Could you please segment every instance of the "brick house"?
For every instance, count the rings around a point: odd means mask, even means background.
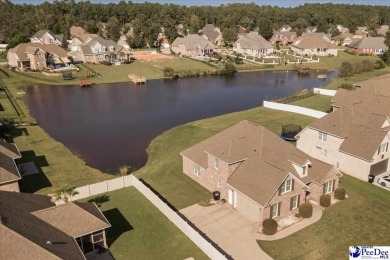
[[[385,44],[385,38],[383,37],[364,37],[366,38],[358,39],[354,39],[351,43],[347,45],[347,49],[352,52],[359,56],[360,53],[364,53],[370,55],[383,55],[386,51],[388,48]]]
[[[389,162],[390,154],[389,144],[390,140],[390,74],[359,83],[360,88],[354,91],[350,91],[343,89],[339,89],[333,99],[333,107],[334,111],[314,122],[300,132],[297,136],[297,148],[324,162],[334,165],[337,169],[362,180],[367,181],[369,174],[378,175],[390,171],[390,166]]]
[[[222,199],[226,200],[229,205],[240,212],[254,222],[260,225],[264,219],[273,218],[278,221],[283,218],[297,213],[300,203],[310,200],[318,202],[321,194],[331,194],[338,186],[341,175],[333,166],[313,158],[299,150],[262,126],[253,123],[245,120],[181,152],[183,163],[183,172],[210,191],[220,191]]]
[[[21,157],[20,153],[16,145],[6,142],[2,139],[0,139],[0,190],[9,191],[14,191],[19,192],[20,188],[19,187],[19,181],[21,178],[19,171],[15,163],[15,159],[17,159]]]
[[[0,242],[1,248],[0,255],[2,259],[64,259],[81,260],[99,258],[97,254],[107,249],[106,235],[105,230],[111,226],[97,206],[93,203],[88,203],[72,202],[55,206],[50,197],[46,196],[24,193],[4,191],[0,191]]]

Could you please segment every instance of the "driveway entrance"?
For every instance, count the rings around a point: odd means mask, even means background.
[[[251,221],[237,211],[225,204],[219,204],[208,207],[202,207],[196,204],[179,211],[184,215],[194,224],[216,243],[226,252],[235,259],[242,260],[252,259],[267,260],[272,258],[262,251],[256,242],[257,232],[256,224]]]

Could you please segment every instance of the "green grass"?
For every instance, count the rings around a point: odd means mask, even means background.
[[[363,245],[388,246],[389,242],[390,222],[389,224],[390,206],[389,208],[390,200],[389,192],[383,189],[346,175],[341,178],[341,186],[346,189],[349,198],[334,205],[324,210],[323,215],[320,221],[286,238],[279,240],[270,242],[264,241],[258,241],[261,248],[268,254],[276,259],[346,259],[348,256],[348,247],[354,245]]]
[[[182,170],[182,160],[179,153],[185,149],[245,119],[261,124],[277,134],[280,134],[282,124],[291,123],[300,124],[303,128],[316,119],[305,116],[286,112],[278,111],[262,107],[197,121],[180,126],[167,131],[153,140],[147,150],[149,158],[146,166],[135,172],[136,176],[145,180],[171,203],[177,208],[181,209],[211,197],[210,192],[185,175]]]
[[[331,108],[331,101],[332,97],[331,96],[319,95],[315,95],[313,96],[298,100],[289,103],[287,104],[294,105],[304,107],[325,112],[329,112]]]
[[[116,259],[175,259],[180,260],[192,257],[195,259],[208,259],[206,255],[188,238],[166,217],[151,203],[139,192],[134,188],[130,187],[111,192],[91,198],[85,199],[82,201],[93,201],[101,203],[100,209],[112,225],[108,230],[107,235],[107,240],[111,254]]]

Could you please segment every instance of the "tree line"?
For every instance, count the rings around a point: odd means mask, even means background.
[[[56,0],[52,3],[46,2],[38,5],[24,4],[15,4],[8,0],[0,0],[0,43],[7,43],[11,41],[13,37],[30,36],[40,29],[48,29],[57,34],[62,33],[69,39],[69,28],[73,25],[79,25],[91,33],[99,33],[98,22],[107,23],[107,36],[117,41],[123,28],[127,24],[133,28],[134,42],[140,45],[144,42],[154,42],[163,26],[166,35],[171,42],[178,34],[177,26],[181,24],[184,32],[197,33],[206,23],[212,23],[220,27],[222,31],[230,28],[229,35],[238,24],[250,31],[259,26],[259,33],[267,39],[272,36],[273,29],[277,29],[285,24],[289,24],[299,32],[308,26],[317,26],[319,31],[326,31],[330,28],[335,28],[337,24],[341,24],[354,32],[358,26],[366,26],[372,31],[382,24],[390,24],[390,6],[378,6],[339,4],[306,4],[292,8],[283,8],[275,6],[259,6],[254,3],[246,4],[229,4],[217,6],[182,6],[174,4],[142,3],[124,2],[105,4],[95,4],[88,1],[62,0]]]

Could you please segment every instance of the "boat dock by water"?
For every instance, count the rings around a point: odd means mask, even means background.
[[[128,74],[128,78],[135,84],[137,85],[138,84],[145,84],[146,82],[146,78],[144,77],[133,74]]]

